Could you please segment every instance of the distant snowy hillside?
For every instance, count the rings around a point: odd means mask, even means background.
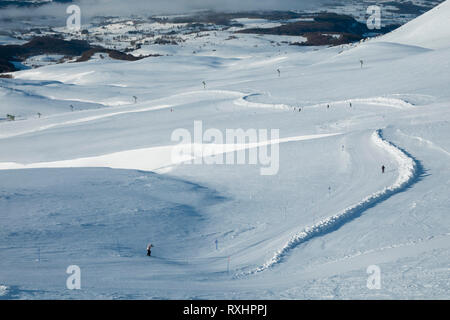
[[[432,49],[445,48],[450,47],[450,0],[448,0],[426,13],[389,34],[381,37],[381,41],[387,41],[410,45],[419,46]]]

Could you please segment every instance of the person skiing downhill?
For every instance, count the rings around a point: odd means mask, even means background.
[[[382,167],[382,173],[384,174],[385,173],[385,169],[386,169],[384,165]]]
[[[151,256],[151,248],[154,247],[152,244],[148,244],[147,249],[147,256]]]

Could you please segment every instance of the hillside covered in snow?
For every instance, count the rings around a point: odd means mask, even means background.
[[[446,1],[388,35],[352,44],[327,47],[288,45],[293,39],[286,36],[237,33],[232,30],[204,31],[180,45],[143,44],[136,53],[143,56],[161,53],[135,61],[121,61],[98,56],[86,62],[56,64],[12,73],[12,78],[0,78],[0,299],[450,299],[450,139],[450,26],[450,0]],[[77,265],[81,271],[81,290],[67,290],[67,267]],[[192,139],[181,146],[190,152],[174,158],[182,133],[190,133]],[[228,141],[227,131],[243,129],[250,140]],[[380,287],[373,288],[367,283],[374,266],[380,271]],[[154,244],[151,257],[145,256],[148,243]],[[241,164],[235,155],[241,150],[245,157]],[[251,140],[251,132],[258,132],[257,141]]]

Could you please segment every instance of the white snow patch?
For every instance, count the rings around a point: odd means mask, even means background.
[[[187,155],[174,157],[174,152],[180,150],[180,145],[167,145],[163,146],[117,152],[99,156],[59,161],[24,164],[9,162],[0,163],[0,170],[22,169],[45,168],[65,168],[94,167],[120,169],[140,170],[145,171],[152,171],[163,170],[160,173],[168,172],[169,168],[194,159],[196,157]],[[342,133],[335,133],[331,134],[323,134],[299,136],[270,140],[257,143],[237,144],[186,144],[182,146],[183,150],[196,150],[196,155],[201,154],[201,157],[207,157],[270,145],[291,142],[310,140],[324,138],[339,135]],[[201,153],[197,153],[199,149]]]

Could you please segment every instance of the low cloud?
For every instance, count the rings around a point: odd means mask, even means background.
[[[96,1],[82,0],[76,2],[87,11],[88,16],[120,15],[127,14],[146,14],[151,15],[155,14],[184,13],[197,10],[236,11],[267,10],[290,10],[310,8],[318,5],[322,1],[300,0],[169,0],[134,0],[130,1],[114,0],[98,0]]]
[[[256,11],[261,10],[267,11],[276,10],[297,10],[317,8],[328,0],[219,0],[129,0],[125,1],[121,0],[76,0],[69,3],[62,3],[52,2],[39,6],[30,8],[16,7],[8,7],[4,9],[0,9],[0,28],[4,30],[21,29],[27,26],[29,27],[36,26],[46,27],[63,26],[68,16],[66,12],[67,7],[72,4],[76,4],[81,7],[82,19],[82,24],[89,23],[93,17],[118,16],[130,16],[135,15],[147,17],[155,15],[176,14],[188,13],[201,10],[210,10],[222,12]]]
[[[126,1],[120,0],[80,0],[71,2],[80,6],[83,14],[87,19],[96,16],[108,16],[141,15],[148,16],[162,14],[188,13],[193,11],[204,10],[210,10],[231,12],[261,10],[297,10],[317,7],[323,0],[317,0],[313,1],[309,0],[139,0],[130,0]],[[66,16],[65,10],[70,3],[58,3],[53,2],[34,8],[14,8],[10,7],[0,10],[3,19],[9,19],[17,17],[23,17],[44,16],[57,18]]]

